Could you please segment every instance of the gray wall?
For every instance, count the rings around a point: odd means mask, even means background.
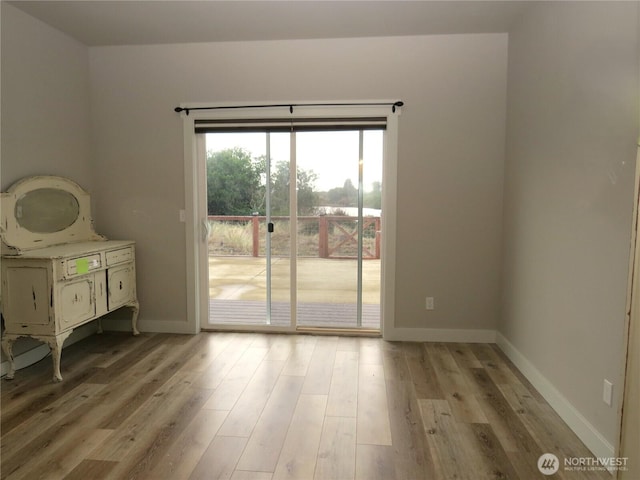
[[[3,192],[17,180],[25,176],[40,174],[49,174],[69,177],[88,190],[93,187],[91,167],[89,161],[90,149],[89,61],[87,48],[78,42],[2,1],[1,6],[1,85],[2,103],[1,107],[2,127],[0,186]]]
[[[0,2],[1,26],[1,105],[0,188],[4,191],[17,180],[26,176],[43,174],[64,176],[72,179],[90,191],[93,187],[90,153],[89,61],[87,48],[80,43],[4,2]],[[38,342],[21,339],[15,344],[14,353],[18,354],[35,346]],[[77,330],[67,343],[96,329],[91,325]]]
[[[505,186],[503,310],[499,330],[611,444],[617,444],[618,406],[622,389],[621,374],[635,159],[638,130],[638,3],[582,2],[536,3],[509,35],[507,143]],[[613,407],[609,407],[601,400],[605,377],[615,384]]]
[[[185,225],[178,222],[178,210],[184,207],[183,141],[182,120],[172,109],[181,102],[350,100],[357,99],[402,99],[406,104],[401,115],[398,166],[396,321],[398,326],[495,330],[498,315],[506,86],[507,34],[474,35],[173,45],[90,48],[91,96],[94,149],[92,168],[97,180],[95,200],[97,228],[111,238],[132,238],[136,240],[142,321],[181,320],[186,316]],[[435,296],[437,309],[428,316],[423,301],[427,295]]]

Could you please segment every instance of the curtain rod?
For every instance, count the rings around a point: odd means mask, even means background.
[[[294,107],[311,107],[326,106],[330,107],[343,106],[383,106],[387,105],[392,107],[392,112],[395,113],[396,108],[404,106],[404,101],[397,101],[395,102],[383,102],[341,103],[299,103],[281,104],[259,105],[241,105],[225,106],[203,107],[178,107],[174,108],[175,112],[179,113],[184,111],[188,116],[191,110],[211,110],[234,109],[264,108],[285,107],[289,108],[290,113],[293,113]]]

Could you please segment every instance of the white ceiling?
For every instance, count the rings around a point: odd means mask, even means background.
[[[92,0],[68,1],[49,0],[45,1],[9,1],[14,6],[73,37],[88,46],[149,44],[225,41],[336,38],[464,33],[480,33],[507,32],[514,19],[528,6],[526,1],[485,1],[481,0],[409,1],[402,0],[384,1],[324,1],[309,0],[287,1],[200,1],[180,0],[144,1],[133,0],[117,1]]]

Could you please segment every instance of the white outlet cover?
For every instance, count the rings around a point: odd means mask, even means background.
[[[603,400],[608,406],[612,406],[613,385],[612,383],[605,379],[604,381],[603,388]]]
[[[426,297],[425,304],[425,308],[428,310],[434,310],[435,306],[434,305],[434,297]]]

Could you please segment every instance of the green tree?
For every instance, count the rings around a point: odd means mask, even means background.
[[[364,207],[368,208],[381,209],[382,191],[382,185],[380,181],[375,181],[371,184],[372,186],[371,190],[364,193]]]
[[[276,163],[271,175],[271,210],[273,215],[282,215],[286,216],[290,214],[289,204],[290,198],[290,173],[288,161],[281,161]],[[298,213],[302,215],[313,215],[317,206],[318,195],[315,191],[315,183],[317,179],[317,175],[311,170],[304,170],[297,168],[297,181]]]
[[[261,179],[261,174],[264,170],[264,159],[252,159],[250,153],[238,147],[207,154],[207,175],[208,211],[209,215],[250,215],[256,212],[264,215],[264,195],[265,187]]]
[[[342,187],[337,187],[328,191],[328,198],[331,206],[340,207],[357,207],[358,203],[358,189],[353,184],[352,179],[346,179]]]

